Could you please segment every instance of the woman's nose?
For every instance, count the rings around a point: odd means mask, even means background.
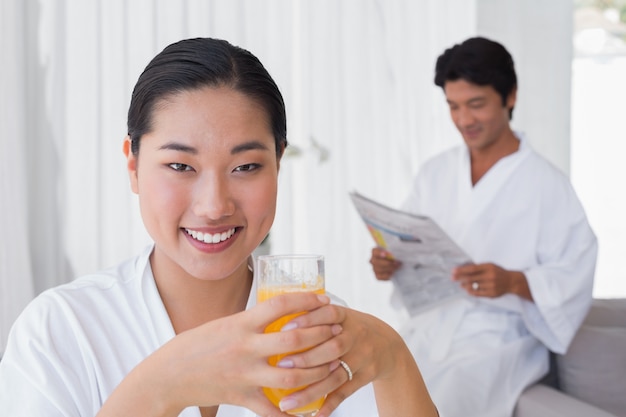
[[[208,178],[204,178],[196,184],[194,188],[193,205],[193,213],[199,217],[205,217],[213,220],[217,220],[232,215],[235,210],[235,206],[228,183],[225,179],[214,177],[216,176],[208,176]]]

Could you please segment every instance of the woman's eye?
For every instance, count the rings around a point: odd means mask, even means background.
[[[180,163],[171,163],[167,165],[169,166],[169,167],[176,171],[184,172],[185,171],[190,171],[193,169],[188,165]]]
[[[241,165],[235,168],[235,171],[240,172],[246,172],[253,171],[261,167],[261,165],[256,163],[249,163],[251,164],[247,164]]]

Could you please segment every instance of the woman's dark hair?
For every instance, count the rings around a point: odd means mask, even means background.
[[[517,79],[512,56],[500,43],[481,37],[473,37],[444,51],[444,53],[437,58],[434,83],[443,89],[446,81],[455,81],[461,79],[471,83],[483,86],[490,85],[498,92],[502,99],[503,106],[506,105],[507,98],[517,86]],[[512,119],[513,107],[508,115]]]
[[[209,86],[214,87],[227,86],[243,94],[259,103],[267,113],[275,140],[277,156],[280,157],[282,152],[287,145],[286,113],[283,98],[276,84],[262,64],[255,56],[245,49],[235,46],[224,40],[209,38],[193,38],[179,41],[168,46],[150,61],[140,76],[134,88],[128,112],[127,127],[131,142],[131,150],[133,154],[138,155],[141,137],[152,130],[154,108],[159,101],[181,92]]]

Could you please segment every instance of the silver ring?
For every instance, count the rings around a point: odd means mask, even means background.
[[[473,282],[472,283],[472,287],[471,285],[472,290],[477,291],[479,288],[479,283],[475,281]]]
[[[352,381],[353,377],[353,374],[350,368],[346,362],[342,360],[340,360],[340,364],[347,373],[348,377],[348,381]]]

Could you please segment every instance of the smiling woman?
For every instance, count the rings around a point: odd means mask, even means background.
[[[155,241],[160,242],[152,262],[161,266],[155,274],[156,285],[161,285],[161,267],[164,276],[176,276],[183,272],[205,279],[218,279],[240,268],[240,273],[247,274],[247,266],[241,263],[260,243],[267,234],[274,218],[276,201],[279,158],[286,144],[286,139],[275,140],[272,131],[268,128],[271,124],[265,109],[235,87],[206,87],[183,92],[167,98],[167,104],[156,108],[148,123],[153,129],[137,137],[135,126],[131,124],[125,146],[132,191],[138,194],[142,216],[148,232]],[[188,251],[189,243],[208,256],[229,249],[229,263],[218,257],[198,257],[197,253]]]
[[[285,111],[281,93],[262,63],[248,51],[215,38],[192,38],[169,45],[146,66],[132,94],[128,120],[128,133],[123,146],[132,191],[138,195],[142,219],[153,242],[134,258],[114,268],[80,277],[71,283],[52,288],[34,299],[15,323],[0,368],[0,410],[7,415],[107,416],[128,415],[232,417],[260,415],[282,417],[320,397],[326,399],[317,416],[354,416],[403,415],[435,417],[437,413],[409,349],[395,330],[375,317],[332,303],[329,297],[311,292],[286,294],[256,303],[251,253],[265,237],[274,221],[280,159],[287,144]],[[281,399],[278,409],[264,396],[261,387],[292,389],[305,387]],[[304,313],[288,321],[279,333],[263,333],[270,323],[295,313]],[[278,365],[270,365],[268,357],[286,355]]]

